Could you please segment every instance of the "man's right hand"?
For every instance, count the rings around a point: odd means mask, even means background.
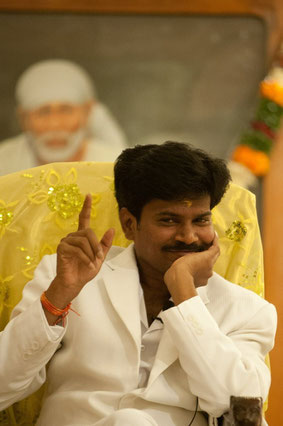
[[[111,247],[114,234],[114,229],[108,229],[99,243],[93,230],[89,227],[91,210],[91,196],[88,194],[85,199],[82,209],[79,216],[79,223],[77,231],[69,234],[61,240],[57,248],[57,275],[46,292],[47,299],[55,306],[60,309],[64,309],[79,293],[86,283],[93,279],[98,273],[108,252]],[[45,313],[49,323],[53,325],[57,318],[45,310]]]

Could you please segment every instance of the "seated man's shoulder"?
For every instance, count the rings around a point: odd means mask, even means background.
[[[253,291],[238,284],[233,283],[224,278],[216,273],[214,273],[212,278],[209,281],[209,291],[211,295],[219,300],[219,298],[224,299],[228,302],[229,301],[235,303],[237,300],[242,303],[249,304],[249,303],[254,304],[259,307],[268,304],[266,300]]]

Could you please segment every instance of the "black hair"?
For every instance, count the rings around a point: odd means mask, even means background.
[[[231,178],[229,171],[224,160],[219,158],[215,158],[203,151],[185,143],[167,141],[160,145],[138,145],[132,148],[125,149],[116,160],[114,168],[115,184],[115,193],[119,208],[126,207],[135,217],[139,222],[143,207],[153,199],[171,200],[197,199],[206,195],[210,196],[212,208],[219,203],[226,190]]]

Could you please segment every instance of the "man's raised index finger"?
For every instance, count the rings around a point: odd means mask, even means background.
[[[91,210],[92,198],[90,194],[87,194],[85,198],[83,206],[79,215],[79,219],[78,230],[83,230],[88,228],[90,223]]]

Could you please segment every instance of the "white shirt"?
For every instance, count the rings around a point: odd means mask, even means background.
[[[146,387],[148,380],[154,361],[157,351],[158,346],[160,341],[163,329],[163,323],[160,321],[155,319],[149,327],[148,323],[146,309],[142,288],[140,286],[140,306],[141,328],[141,347],[140,360],[139,377],[139,381],[138,388]]]

